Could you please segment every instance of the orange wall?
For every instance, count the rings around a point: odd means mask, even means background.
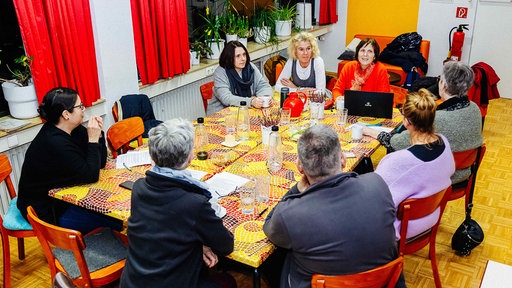
[[[347,45],[353,38],[354,34],[368,34],[390,36],[397,36],[403,33],[409,32],[413,32],[417,30],[418,14],[420,0],[398,0],[376,1],[348,0],[346,41]]]

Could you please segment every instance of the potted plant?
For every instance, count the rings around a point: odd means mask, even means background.
[[[31,63],[33,58],[22,54],[20,57],[14,59],[14,62],[17,68],[12,68],[7,65],[7,67],[11,74],[13,79],[6,79],[0,78],[0,82],[2,82],[2,88],[5,98],[8,103],[10,113],[12,117],[24,119],[30,118],[38,116],[37,107],[38,109],[38,102],[34,86],[32,82],[32,78],[30,68]]]
[[[249,26],[249,20],[247,16],[240,16],[236,21],[237,33],[238,39],[246,48],[247,46],[247,38],[251,36],[251,30]]]
[[[264,44],[268,42],[272,42],[273,44],[277,44],[278,40],[274,32],[276,31],[273,29],[275,26],[274,19],[272,14],[272,10],[258,5],[254,9],[254,13],[251,19],[254,34],[254,38],[255,42],[260,44]]]
[[[272,14],[275,22],[276,36],[290,36],[291,34],[293,21],[296,16],[296,5],[291,5],[289,4],[285,5],[281,5],[275,1],[275,6]]]
[[[227,11],[225,16],[221,18],[222,24],[222,29],[226,35],[226,43],[234,40],[238,40],[237,31],[238,33],[237,21],[238,15],[233,12],[229,11]]]
[[[220,34],[221,26],[223,19],[218,15],[213,15],[210,11],[209,7],[206,6],[205,15],[199,14],[202,19],[204,20],[204,24],[198,28],[202,32],[201,36],[209,47],[211,51],[207,54],[207,58],[212,59],[218,59],[222,50],[224,46],[224,41]]]
[[[200,63],[200,58],[202,57],[206,57],[209,53],[213,53],[212,52],[209,46],[203,41],[196,40],[190,44],[191,61],[191,65],[199,65]]]

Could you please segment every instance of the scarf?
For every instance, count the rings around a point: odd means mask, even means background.
[[[208,190],[209,189],[207,184],[196,179],[192,177],[191,173],[186,170],[176,170],[171,168],[165,167],[160,167],[155,165],[150,170],[155,173],[169,178],[176,179],[195,185],[203,189],[202,194],[209,199],[212,197]]]
[[[470,102],[467,96],[455,96],[445,101],[438,105],[436,110],[440,110],[453,111],[465,108],[469,106]]]
[[[372,62],[365,70],[361,69],[361,66],[359,62],[354,73],[354,80],[352,80],[352,85],[351,90],[361,90],[362,87],[365,83],[371,74],[376,64]]]
[[[249,62],[242,70],[242,78],[234,68],[226,69],[226,73],[230,83],[230,89],[233,94],[238,96],[245,97],[252,97],[251,85],[253,84],[254,80],[254,70],[252,66]]]

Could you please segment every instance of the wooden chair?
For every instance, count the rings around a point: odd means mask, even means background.
[[[119,154],[125,153],[129,150],[134,149],[130,147],[130,141],[137,140],[138,147],[143,144],[142,139],[142,135],[144,132],[144,127],[143,123],[142,118],[138,117],[132,117],[120,121],[115,123],[108,129],[107,134],[107,142],[114,159],[117,158],[118,153]]]
[[[4,287],[10,287],[11,262],[10,261],[10,249],[9,236],[17,238],[18,246],[18,258],[24,261],[25,255],[24,238],[31,237],[35,237],[34,231],[30,225],[22,216],[16,205],[16,192],[10,176],[12,168],[8,158],[5,154],[0,154],[0,182],[4,182],[8,193],[9,207],[4,217],[0,216],[0,224],[3,253],[3,271]]]
[[[373,269],[355,274],[347,275],[341,275],[331,276],[316,274],[313,275],[311,283],[311,288],[340,288],[344,287],[365,288],[381,288],[383,287],[394,288],[398,280],[402,270],[403,264],[403,256],[399,256],[398,258],[386,264]]]
[[[83,237],[79,231],[64,228],[49,224],[39,219],[36,214],[33,208],[29,205],[28,210],[28,218],[34,229],[36,235],[40,243],[49,264],[52,284],[55,280],[57,272],[61,272],[69,274],[64,268],[64,264],[59,261],[54,254],[56,248],[70,251],[75,260],[79,270],[80,275],[72,280],[75,286],[84,287],[97,287],[106,285],[119,279],[125,264],[125,259],[118,261],[103,268],[90,272],[89,266],[94,262],[94,257],[89,259],[89,264],[85,253],[87,248],[85,243],[88,236],[99,232],[102,228],[94,230]],[[116,231],[117,238],[118,236],[124,244],[128,246],[127,237]],[[105,246],[104,248],[94,253],[88,253],[88,255],[95,254],[103,254],[107,251],[112,250]]]
[[[446,192],[448,188],[446,188],[441,191],[428,197],[422,198],[407,199],[401,202],[398,208],[397,217],[401,222],[399,248],[399,252],[401,256],[413,253],[421,249],[429,243],[429,256],[431,263],[435,284],[437,288],[441,288],[441,283],[438,271],[435,251],[436,237],[438,228],[446,202]],[[440,208],[439,218],[433,227],[422,233],[409,239],[406,238],[409,221],[422,218],[431,214],[438,208]]]
[[[408,90],[404,88],[398,86],[392,85],[390,85],[390,93],[391,91],[394,95],[394,102],[393,107],[399,108],[402,107],[405,102],[407,94],[408,94]]]
[[[205,112],[207,111],[208,104],[208,100],[212,98],[213,94],[213,91],[214,81],[210,81],[200,86],[200,91],[202,96],[203,104]]]
[[[482,144],[482,146],[472,149],[464,151],[457,152],[453,152],[455,164],[457,170],[461,169],[470,168],[471,170],[471,174],[469,178],[461,183],[458,183],[448,188],[447,195],[447,201],[458,199],[465,196],[465,207],[467,207],[469,200],[469,196],[470,192],[474,190],[476,179],[476,174],[478,170],[480,164],[485,154],[486,150],[485,144]]]

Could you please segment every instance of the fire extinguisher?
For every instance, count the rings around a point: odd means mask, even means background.
[[[453,27],[450,31],[449,36],[449,44],[450,50],[448,53],[448,59],[453,60],[459,61],[461,60],[462,50],[462,46],[463,48],[465,33],[464,35],[463,29],[468,30],[470,30],[467,28],[468,24],[461,24],[457,27]],[[453,33],[453,41],[451,37],[452,32],[456,29],[457,29],[455,33]]]

